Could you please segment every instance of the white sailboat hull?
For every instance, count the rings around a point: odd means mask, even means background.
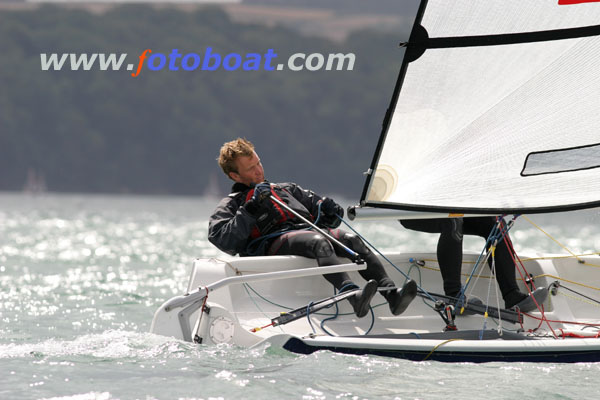
[[[247,347],[269,344],[299,353],[327,350],[355,354],[372,354],[417,360],[464,361],[544,361],[557,362],[600,361],[600,339],[596,338],[600,330],[600,303],[596,302],[600,285],[600,257],[592,256],[578,259],[551,257],[523,258],[528,273],[533,276],[536,287],[560,283],[543,305],[543,310],[520,315],[520,323],[477,314],[468,316],[458,315],[455,320],[457,331],[445,331],[446,323],[432,307],[433,301],[417,297],[403,314],[394,317],[379,293],[372,299],[373,315],[357,319],[346,299],[338,303],[339,311],[335,319],[335,307],[323,309],[285,325],[267,326],[281,313],[307,305],[333,295],[333,287],[320,275],[272,279],[268,273],[318,268],[315,260],[294,256],[237,258],[228,260],[200,259],[194,262],[188,289],[190,293],[208,291],[208,297],[199,296],[195,303],[172,307],[178,302],[168,301],[155,312],[151,332],[208,345],[224,343]],[[388,258],[401,270],[413,279],[427,292],[443,293],[440,273],[434,254],[388,254]],[[467,293],[478,297],[491,307],[504,306],[502,299],[497,298],[495,281],[485,265],[483,271],[473,277]],[[463,268],[464,281],[470,273],[477,258],[476,254],[465,254]],[[404,282],[404,276],[388,264],[386,270],[399,286]],[[355,270],[349,273],[356,283],[362,286],[365,282]],[[265,273],[265,279],[243,284],[245,278],[259,278]],[[210,286],[224,279],[230,281],[215,289]],[[186,301],[191,297],[178,297]],[[204,313],[199,311],[204,303]]]

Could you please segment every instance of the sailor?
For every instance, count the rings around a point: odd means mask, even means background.
[[[443,281],[443,287],[446,295],[457,299],[462,289],[461,282],[462,252],[463,234],[480,236],[486,240],[496,225],[496,217],[469,217],[467,218],[446,218],[440,219],[406,220],[399,221],[404,227],[412,230],[431,233],[440,233],[437,248],[437,257]],[[517,285],[515,277],[515,263],[506,242],[511,243],[507,233],[505,239],[499,240],[495,250],[495,276],[507,309],[518,308],[522,312],[528,312],[534,310],[545,301],[548,295],[548,290],[544,287],[537,288],[531,295],[521,292]],[[480,299],[474,298],[473,302],[482,303]],[[491,256],[488,260],[491,269],[492,265]],[[502,219],[501,223],[504,228],[506,223]]]
[[[274,184],[265,182],[263,167],[252,143],[245,139],[239,138],[221,146],[218,162],[224,173],[235,182],[231,194],[221,201],[210,218],[208,240],[222,251],[232,255],[297,255],[316,259],[319,266],[338,265],[337,256],[350,258],[348,253],[334,245],[323,235],[312,230],[296,216],[270,199],[271,195],[286,204],[297,213],[325,230],[342,243],[360,255],[368,267],[359,273],[368,283],[349,300],[357,317],[362,318],[368,313],[371,300],[379,287],[390,288],[380,292],[387,301],[392,314],[399,315],[406,309],[417,293],[417,284],[410,279],[399,290],[388,276],[377,256],[372,253],[357,236],[337,229],[345,211],[330,198],[320,196],[293,183],[282,183]],[[358,287],[346,272],[323,275],[340,292]]]

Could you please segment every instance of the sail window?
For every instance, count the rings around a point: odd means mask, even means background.
[[[558,149],[529,153],[526,158],[524,166],[521,175],[526,176],[566,172],[596,168],[600,167],[600,144],[562,149]]]

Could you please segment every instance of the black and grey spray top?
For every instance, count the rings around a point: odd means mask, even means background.
[[[220,202],[210,218],[208,237],[209,241],[221,250],[232,255],[238,254],[242,256],[249,255],[248,246],[251,242],[261,237],[284,230],[302,229],[308,227],[291,213],[270,200],[265,200],[258,204],[251,199],[254,189],[241,183],[237,183],[233,185],[231,194]],[[278,198],[299,214],[313,222],[318,216],[318,203],[323,199],[312,191],[306,190],[293,183],[270,184],[273,196]],[[341,223],[337,217],[321,215],[317,222],[319,227],[336,227]],[[343,217],[343,209],[337,204],[337,213]],[[262,254],[263,249],[256,255]]]

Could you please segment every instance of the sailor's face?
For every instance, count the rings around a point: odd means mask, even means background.
[[[237,172],[231,172],[230,177],[236,182],[251,186],[260,183],[264,181],[264,170],[259,157],[254,151],[252,156],[240,156],[235,159],[235,163],[237,168]]]

